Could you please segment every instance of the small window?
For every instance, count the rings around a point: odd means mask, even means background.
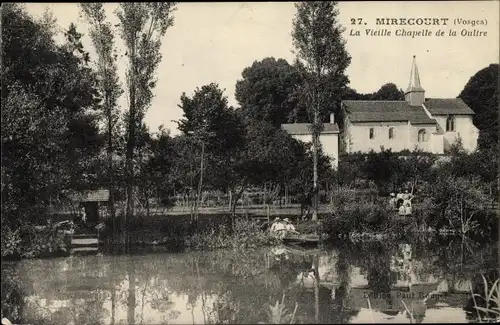
[[[392,128],[389,128],[389,139],[393,139],[394,137],[394,128],[390,127]]]
[[[369,130],[369,137],[370,139],[374,139],[374,130],[375,129],[371,128]]]
[[[446,120],[446,131],[449,132],[454,132],[455,130],[455,118],[452,116],[448,116]]]
[[[422,129],[418,131],[418,142],[427,142],[427,133],[425,129]]]

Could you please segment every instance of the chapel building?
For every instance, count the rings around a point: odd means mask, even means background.
[[[414,55],[412,66],[409,85],[405,93],[405,101],[386,101],[344,100],[341,104],[341,110],[343,118],[343,129],[340,136],[340,149],[347,153],[376,151],[380,152],[383,148],[398,152],[406,149],[412,151],[416,149],[437,154],[442,154],[460,139],[463,148],[470,153],[477,148],[478,130],[474,125],[472,118],[475,112],[459,98],[448,98],[444,99],[432,98],[425,98],[425,91],[421,85],[415,57]]]

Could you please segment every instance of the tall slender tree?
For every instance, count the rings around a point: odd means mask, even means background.
[[[345,71],[351,59],[345,48],[345,41],[342,36],[344,29],[338,22],[337,18],[338,14],[337,3],[332,1],[303,1],[295,4],[297,11],[293,21],[292,36],[298,63],[303,74],[304,82],[302,96],[308,111],[311,124],[313,151],[313,191],[314,195],[313,206],[313,220],[317,220],[318,194],[318,151],[320,144],[319,139],[323,126],[322,120],[325,108],[332,103],[332,94],[338,94],[348,83],[348,79],[345,75]]]
[[[116,13],[120,23],[121,35],[124,41],[129,64],[126,77],[127,85],[127,94],[129,105],[127,127],[126,152],[126,164],[125,169],[126,177],[127,207],[124,225],[132,217],[134,209],[133,189],[134,185],[134,153],[136,145],[137,129],[141,125],[143,117],[153,98],[152,89],[156,86],[155,73],[162,57],[160,50],[162,39],[169,27],[173,26],[173,13],[176,8],[176,2],[147,2],[145,3],[121,3]]]
[[[116,61],[117,57],[112,28],[110,23],[106,21],[106,14],[102,3],[81,3],[80,5],[85,17],[90,24],[90,36],[98,56],[97,63],[97,70],[100,81],[99,86],[102,99],[102,111],[104,116],[107,142],[108,178],[109,194],[109,210],[113,223],[113,230],[115,230],[115,207],[114,200],[115,182],[113,162],[113,156],[114,152],[113,143],[113,136],[116,131],[116,125],[119,115],[117,101],[123,92],[118,78]]]

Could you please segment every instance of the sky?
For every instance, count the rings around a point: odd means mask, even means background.
[[[339,21],[345,29],[346,48],[352,58],[351,63],[346,72],[350,80],[350,87],[361,93],[376,92],[383,84],[391,82],[404,89],[408,86],[412,57],[416,56],[422,86],[426,91],[426,97],[439,98],[455,98],[475,73],[493,63],[499,63],[499,1],[428,1],[422,2],[400,1],[352,1],[339,3]],[[237,106],[234,96],[235,85],[244,68],[267,57],[284,58],[291,64],[294,58],[291,33],[292,21],[296,11],[293,2],[227,2],[195,3],[179,3],[174,15],[174,26],[168,30],[161,47],[162,59],[157,71],[158,84],[154,90],[155,97],[145,117],[145,122],[153,132],[162,124],[174,134],[178,134],[177,125],[174,121],[182,118],[182,111],[179,107],[181,93],[192,95],[196,88],[214,82],[224,89],[230,105]],[[27,3],[24,8],[35,17],[40,17],[46,8],[52,12],[62,32],[73,21],[77,26],[77,30],[85,34],[82,42],[93,59],[95,55],[88,33],[88,24],[80,17],[78,3]],[[376,18],[448,18],[446,26],[376,26]],[[415,32],[427,29],[433,33],[440,29],[445,30],[446,36],[425,36],[415,37],[395,36],[396,31],[401,28]],[[106,3],[105,7],[109,21],[115,24],[117,20],[115,15],[116,3]],[[366,36],[366,29],[375,29],[391,31],[391,36]],[[473,32],[486,32],[487,36],[460,36],[463,29]],[[119,61],[118,66],[120,76],[123,81],[127,65],[125,61]],[[361,18],[366,25],[352,25],[352,18]],[[119,101],[123,110],[128,106],[125,96]],[[458,19],[469,21],[468,25],[455,25]],[[457,30],[457,36],[448,36],[448,29]],[[123,51],[123,43],[117,39],[118,50]],[[351,36],[354,30],[360,30],[361,36]],[[57,41],[63,40],[61,31]],[[471,21],[479,21],[474,27]]]

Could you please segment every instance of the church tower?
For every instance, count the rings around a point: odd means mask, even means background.
[[[416,57],[414,54],[410,78],[409,85],[405,93],[405,100],[412,106],[420,106],[424,103],[425,99],[425,90],[421,87],[419,75],[416,63]]]

